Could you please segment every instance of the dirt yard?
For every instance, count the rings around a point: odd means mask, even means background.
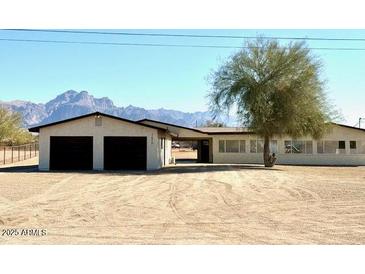
[[[12,151],[11,147],[6,147],[4,151],[4,147],[0,147],[0,166],[7,164],[15,163],[16,162],[21,161],[35,157],[36,153],[37,155],[39,150],[35,151],[33,146],[32,145],[31,150],[29,146],[24,151],[24,146],[20,147],[15,146]]]
[[[0,236],[0,243],[45,244],[365,244],[365,167],[312,167],[276,166],[273,170],[257,166],[231,165],[210,165],[206,166],[194,164],[169,167],[157,172],[115,173],[75,173],[37,172],[33,166],[23,167],[19,166],[0,169],[0,229],[47,229],[47,236]],[[35,161],[28,161],[27,165],[32,165]]]
[[[172,156],[175,157],[176,160],[196,160],[197,158],[197,150],[194,150],[186,148],[183,148],[179,149],[172,149]]]

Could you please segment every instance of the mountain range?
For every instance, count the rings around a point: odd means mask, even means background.
[[[26,127],[49,123],[77,116],[97,111],[132,120],[137,120],[145,118],[171,123],[183,126],[194,127],[204,125],[207,121],[212,120],[212,113],[208,111],[202,112],[194,112],[190,113],[174,110],[162,109],[146,109],[130,105],[126,107],[121,107],[115,106],[112,100],[107,97],[97,98],[85,91],[78,92],[73,90],[69,90],[59,95],[55,98],[44,104],[18,100],[7,102],[0,101],[0,106],[8,109],[12,111],[21,113],[22,117],[23,126]],[[230,117],[226,116],[217,120],[217,122],[222,122],[229,126],[235,120]]]

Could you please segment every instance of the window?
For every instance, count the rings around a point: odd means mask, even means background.
[[[345,149],[345,141],[339,141],[339,143],[338,148],[341,149]]]
[[[320,154],[324,153],[324,150],[323,141],[317,141],[317,153],[321,153]]]
[[[245,148],[246,144],[245,140],[240,140],[240,153],[245,153],[246,152]]]
[[[285,153],[292,154],[312,154],[313,150],[313,146],[312,141],[292,140],[286,140],[285,142],[284,140],[285,149]]]
[[[250,140],[250,153],[256,153],[257,151],[257,141],[255,140]]]
[[[262,140],[250,140],[250,153],[263,153],[264,147],[264,141]],[[277,153],[277,142],[276,140],[272,140],[270,143],[270,148],[271,152]],[[276,152],[274,152],[274,150],[275,148]]]
[[[305,153],[305,142],[303,141],[293,140],[292,143],[292,153]]]
[[[228,153],[232,152],[234,153],[239,152],[239,141],[237,140],[226,140],[226,152]]]
[[[356,149],[356,141],[350,141],[350,149]]]
[[[336,153],[336,151],[338,148],[338,141],[324,141],[324,153],[332,154]]]
[[[159,139],[161,140],[160,145],[161,145],[161,149],[163,149],[164,139],[164,138]]]
[[[262,140],[257,140],[257,153],[263,153],[264,149],[264,141]]]
[[[345,141],[339,141],[338,144],[338,150],[335,152],[340,154],[344,154],[346,153],[346,149],[344,148],[346,148]]]
[[[350,141],[350,153],[352,154],[356,154],[357,152],[357,145],[356,141]]]
[[[326,141],[320,140],[317,143],[317,153],[334,154],[342,154],[346,153],[346,149],[345,141],[330,141],[324,140]]]
[[[270,143],[270,152],[273,153],[278,153],[277,142],[277,140],[271,140]]]
[[[306,141],[305,145],[306,147],[306,153],[308,154],[312,154],[313,152],[313,142],[311,141]]]
[[[219,152],[222,153],[236,153],[240,152],[241,153],[245,153],[246,151],[245,146],[246,148],[246,141],[244,140],[219,140]]]
[[[220,153],[224,153],[225,151],[225,141],[223,140],[219,140],[219,151]]]
[[[285,140],[284,143],[285,149],[285,153],[290,153],[292,152],[291,145],[291,141],[289,140]]]

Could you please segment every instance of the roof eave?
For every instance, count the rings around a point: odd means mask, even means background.
[[[83,115],[70,118],[42,125],[36,126],[37,127],[28,128],[28,131],[33,132],[39,132],[40,129],[46,127],[52,126],[76,120],[88,117],[95,115],[99,115],[113,119],[126,122],[129,123],[135,124],[141,126],[147,127],[159,130],[166,132],[167,130],[163,128],[158,127],[146,124],[140,123],[138,121],[134,121],[119,117],[96,111],[98,112],[94,112]]]
[[[39,134],[39,127],[31,127],[33,128],[28,128],[28,131],[31,132],[38,132]]]
[[[256,134],[253,132],[208,132],[205,134],[212,135],[245,135]]]
[[[143,124],[144,124],[143,121],[147,121],[157,123],[164,124],[164,125],[176,127],[188,130],[190,130],[203,134],[207,134],[207,133],[197,129],[173,124],[159,121],[145,118],[140,120],[139,120],[136,122]]]
[[[358,130],[365,132],[365,129],[357,127],[349,126],[350,125],[345,125],[333,122],[330,122],[331,124],[347,128]]]

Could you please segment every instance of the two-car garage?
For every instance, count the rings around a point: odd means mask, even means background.
[[[165,129],[136,122],[105,114],[99,113],[93,113],[57,122],[32,128],[29,131],[39,132],[39,146],[40,150],[39,169],[42,170],[151,170],[160,168],[169,160],[162,157],[167,154],[163,152],[163,148],[160,141],[170,137]]]
[[[93,136],[77,136],[73,137],[57,136],[50,136],[50,170],[93,170]],[[104,170],[146,170],[147,166],[147,137],[110,136],[106,136],[104,139]]]

